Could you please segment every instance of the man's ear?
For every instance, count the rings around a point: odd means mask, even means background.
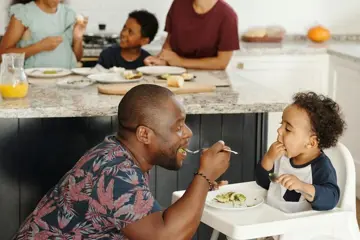
[[[154,134],[152,130],[150,128],[143,126],[139,126],[136,131],[136,136],[138,140],[138,141],[142,142],[142,143],[147,145],[151,143],[152,135]]]

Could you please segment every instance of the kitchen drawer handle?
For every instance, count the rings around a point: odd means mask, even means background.
[[[237,64],[237,69],[244,69],[244,63],[240,62]]]

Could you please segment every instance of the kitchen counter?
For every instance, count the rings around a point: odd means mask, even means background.
[[[74,90],[64,89],[57,87],[54,80],[40,80],[50,84],[32,85],[28,97],[22,100],[6,101],[0,102],[0,118],[70,117],[107,116],[112,116],[116,114],[118,104],[122,96],[110,96],[99,94],[97,92],[96,86],[89,87],[81,90]],[[261,112],[277,112],[282,110],[289,101],[283,95],[265,87],[240,77],[234,74],[224,72],[218,77],[226,78],[232,83],[232,87],[225,87],[219,88],[213,93],[208,93],[189,95],[179,95],[179,98],[183,100],[186,110],[190,114],[238,113]],[[309,42],[285,42],[281,44],[260,44],[242,43],[241,50],[236,51],[235,55],[251,56],[282,55],[298,55],[327,54],[334,55],[351,60],[356,62],[360,62],[360,45],[355,42],[342,42],[332,41],[324,44],[316,44]]]
[[[122,97],[116,96],[105,95],[98,93],[95,85],[82,89],[65,89],[56,85],[56,80],[38,79],[29,79],[31,85],[28,97],[18,100],[5,100],[0,103],[0,118],[40,118],[63,117],[82,117],[105,116],[114,116],[117,112],[117,107]],[[212,72],[217,76],[232,83],[232,87],[219,87],[214,93],[204,93],[198,94],[178,95],[178,98],[184,103],[187,114],[213,114],[236,113],[267,112],[272,112],[281,111],[287,103],[287,99],[280,94],[259,84],[225,72]],[[67,78],[79,78],[79,76],[70,76]]]
[[[49,84],[37,84],[31,85],[29,96],[22,100],[4,101],[0,102],[0,118],[34,118],[69,117],[112,116],[116,114],[118,104],[122,96],[110,96],[98,94],[96,86],[89,87],[81,90],[74,90],[64,89],[57,87],[54,80],[43,80],[37,80]],[[279,93],[234,74],[223,72],[217,72],[218,78],[225,78],[232,83],[232,87],[225,87],[219,88],[213,93],[208,93],[189,95],[179,95],[179,98],[183,101],[188,114],[213,114],[263,112],[277,112],[282,110],[289,100],[282,96],[288,93]],[[262,56],[277,54],[295,55],[302,54],[326,54],[335,55],[355,61],[360,61],[360,46],[355,42],[342,42],[332,41],[325,44],[316,44],[304,41],[302,42],[285,42],[281,44],[257,44],[243,43],[240,50],[235,55],[254,56],[260,55]],[[73,78],[77,76],[71,76],[68,78]]]
[[[235,51],[234,56],[248,56],[281,55],[301,55],[332,54],[351,59],[355,61],[360,61],[360,42],[356,41],[337,41],[333,40],[322,44],[318,44],[307,41],[285,41],[281,43],[251,43],[241,42],[240,45],[241,50]],[[155,42],[151,44],[143,47],[153,55],[155,55],[161,50],[162,44]],[[84,49],[84,56],[99,56],[101,49]]]

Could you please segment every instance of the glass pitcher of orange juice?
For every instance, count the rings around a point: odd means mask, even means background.
[[[25,54],[23,53],[19,54],[13,53],[12,53],[2,55],[2,60],[0,74],[0,92],[1,96],[5,99],[10,99],[23,98],[27,96],[29,86],[26,75],[24,70],[24,66]]]

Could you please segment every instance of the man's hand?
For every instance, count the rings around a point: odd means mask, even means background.
[[[213,190],[218,190],[220,187],[228,184],[228,181],[226,180],[221,180],[223,181],[216,182],[214,183]]]
[[[213,182],[218,178],[226,171],[229,166],[230,156],[231,156],[229,152],[227,151],[223,151],[223,149],[227,149],[230,147],[225,146],[224,142],[223,141],[219,141],[213,145],[205,151],[204,150],[200,158],[200,163],[199,172],[205,175],[212,182]]]

